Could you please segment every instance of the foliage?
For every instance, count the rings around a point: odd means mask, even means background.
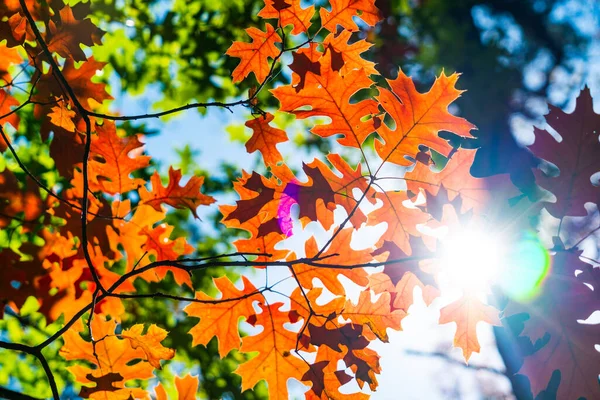
[[[154,396],[165,399],[166,387],[181,398],[193,398],[200,387],[208,398],[222,395],[224,389],[209,388],[211,354],[234,361],[244,394],[265,380],[269,398],[287,398],[289,378],[307,384],[306,398],[367,398],[366,390],[376,391],[380,357],[369,345],[375,341],[388,342],[388,329],[400,330],[419,287],[426,304],[437,307],[448,271],[443,258],[457,240],[474,229],[508,246],[504,271],[508,304],[487,304],[487,288],[460,283],[461,295],[440,309],[440,323],[456,324],[455,346],[461,348],[466,361],[480,349],[476,328],[479,322],[499,325],[518,317],[525,323],[517,333],[531,346],[520,373],[530,379],[532,396],[537,396],[558,379],[557,395],[562,398],[598,397],[598,325],[580,324],[598,309],[598,271],[593,260],[582,256],[579,246],[600,227],[576,224],[572,217],[589,215],[584,205],[598,202],[597,173],[598,121],[588,89],[581,92],[574,114],[553,107],[546,120],[563,138],[562,142],[540,131],[533,146],[540,187],[522,194],[506,174],[477,178],[470,172],[476,152],[467,146],[476,126],[448,110],[463,91],[456,88],[458,74],[441,74],[424,94],[401,69],[394,79],[384,79],[363,55],[371,44],[355,35],[376,25],[382,17],[373,0],[332,0],[329,5],[302,7],[300,0],[266,0],[258,16],[267,20],[246,30],[252,41],[235,41],[226,53],[240,62],[232,71],[232,82],[250,81],[248,96],[231,102],[215,101],[192,103],[151,114],[124,116],[107,111],[111,96],[95,75],[106,66],[92,57],[88,47],[102,44],[103,32],[85,17],[86,7],[21,0],[0,5],[1,58],[0,127],[4,157],[0,183],[2,238],[2,354],[24,353],[42,366],[31,373],[45,376],[54,399],[74,388],[63,382],[73,380],[83,398],[148,398],[157,379]],[[197,108],[239,106],[250,108],[253,117],[246,124],[253,132],[246,150],[261,153],[266,173],[242,171],[235,182],[218,183],[209,176],[193,176],[182,186],[182,171],[170,167],[166,187],[150,156],[144,154],[141,129],[130,122]],[[273,125],[274,115],[262,109],[278,100],[278,112],[309,120],[312,134],[343,147],[354,163],[335,151],[300,166],[288,165],[276,146],[289,140],[285,131]],[[203,245],[193,246],[183,211],[198,218],[197,209],[212,204],[218,191],[230,183],[239,197],[235,204],[219,204],[226,240],[234,238],[235,252],[222,252],[202,233]],[[533,268],[518,250],[527,237],[553,259],[551,271],[533,275],[535,294],[510,293],[510,283]],[[535,232],[544,228],[531,223],[546,212],[560,221],[549,246]],[[44,393],[24,374],[14,373],[24,393]],[[199,357],[202,376],[174,377]],[[292,82],[274,87],[271,79],[280,67]],[[367,231],[378,232],[370,245],[358,246],[355,240]],[[216,363],[225,379],[232,379],[232,364]],[[286,276],[277,282],[269,278],[269,270]],[[243,288],[226,268],[240,272]],[[248,280],[256,276],[265,277],[262,286]],[[204,346],[213,347],[212,353],[193,353]],[[284,281],[294,281],[294,290],[284,290]]]

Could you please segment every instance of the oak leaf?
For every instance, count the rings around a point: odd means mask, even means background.
[[[132,173],[149,165],[150,157],[136,154],[132,156],[133,151],[138,151],[143,145],[136,136],[119,137],[114,123],[105,120],[103,125],[95,124],[97,135],[92,138],[91,151],[91,159],[89,163],[90,174],[93,178],[90,190],[101,190],[110,194],[124,193],[137,188],[143,185],[143,179],[130,177]]]
[[[335,323],[342,312],[346,301],[343,296],[339,296],[335,297],[326,303],[322,304],[320,298],[323,293],[324,289],[319,287],[315,287],[303,293],[302,289],[298,286],[292,293],[290,297],[292,309],[296,311],[300,317],[306,321],[310,320],[311,325],[322,326],[328,323]],[[313,313],[311,316],[311,309]]]
[[[373,26],[381,20],[380,12],[375,5],[375,0],[330,0],[331,7],[331,11],[327,11],[324,7],[320,9],[320,14],[322,26],[331,32],[335,32],[338,24],[349,31],[355,31],[359,29],[352,17],[358,17],[369,26]]]
[[[391,310],[390,293],[382,293],[374,303],[371,299],[371,294],[370,290],[363,290],[359,296],[358,302],[355,306],[350,299],[347,301],[342,314],[345,318],[349,318],[351,323],[365,325],[382,341],[387,343],[389,341],[387,333],[387,327],[396,330],[401,330],[401,320],[407,314],[401,310]]]
[[[367,137],[375,130],[372,119],[364,120],[378,113],[377,103],[371,99],[367,99],[351,103],[350,98],[359,90],[369,88],[373,83],[363,69],[351,71],[343,77],[331,67],[331,55],[328,54],[321,58],[321,67],[319,75],[307,71],[304,82],[304,88],[298,92],[292,85],[283,86],[270,90],[281,103],[280,110],[292,113],[299,119],[303,119],[316,116],[329,117],[332,121],[328,124],[318,123],[311,129],[312,133],[322,137],[328,137],[338,134],[343,136],[337,140],[342,145],[359,148]],[[311,109],[304,109],[307,105]]]
[[[404,191],[389,191],[387,192],[377,192],[375,197],[383,202],[382,206],[374,210],[367,215],[368,219],[367,226],[373,226],[384,222],[388,224],[386,230],[379,240],[377,246],[381,246],[386,241],[392,242],[407,255],[411,255],[410,244],[410,238],[413,236],[419,236],[422,234],[417,230],[417,225],[425,223],[429,218],[428,214],[413,206],[406,192]]]
[[[94,348],[91,342],[85,341],[79,334],[85,329],[80,319],[63,335],[64,344],[60,351],[61,356],[68,360],[86,361],[86,364],[75,364],[67,369],[74,374],[77,382],[85,384],[93,381],[87,376],[91,374],[95,381],[111,373],[120,374],[122,381],[112,381],[112,387],[119,389],[110,392],[98,391],[89,396],[93,399],[102,399],[109,395],[114,396],[120,395],[123,399],[132,396],[136,398],[148,396],[145,390],[138,388],[129,388],[124,386],[128,381],[138,379],[147,379],[153,377],[154,367],[148,362],[144,361],[147,356],[141,347],[133,348],[129,340],[120,339],[115,332],[117,325],[116,320],[107,320],[102,316],[95,316],[92,321],[91,326],[94,337],[103,338]],[[132,360],[143,360],[137,363],[131,364]]]
[[[117,248],[120,244],[127,255],[126,264],[126,272],[131,271],[136,265],[141,268],[150,263],[151,255],[158,261],[173,261],[184,255],[189,254],[194,250],[183,237],[179,237],[174,240],[170,239],[174,227],[165,223],[155,226],[158,222],[164,221],[165,211],[157,211],[148,205],[142,204],[138,205],[132,217],[127,220],[121,217],[130,213],[130,200],[112,202],[113,214],[117,218],[113,220],[113,226],[108,228],[108,235],[111,242],[110,246],[115,253],[121,251]],[[176,282],[180,285],[186,284],[192,288],[190,274],[184,269],[167,266],[160,266],[144,272],[138,275],[148,281],[158,281],[164,278],[167,272],[171,271]]]
[[[263,330],[256,335],[243,337],[241,351],[246,353],[259,352],[256,356],[246,362],[239,365],[235,372],[242,377],[242,390],[252,389],[260,380],[266,380],[270,399],[284,399],[288,398],[287,382],[291,377],[300,381],[308,369],[308,365],[301,359],[292,354],[296,346],[298,334],[285,328],[285,324],[297,322],[290,312],[280,311],[284,303],[275,303],[267,306],[259,303],[261,313],[255,315],[254,325],[262,326]]]
[[[360,40],[350,44],[349,42],[351,35],[351,31],[345,30],[336,36],[334,33],[329,34],[323,41],[323,46],[327,52],[332,52],[332,69],[339,71],[341,75],[346,75],[352,70],[359,69],[363,69],[367,75],[377,74],[377,71],[374,67],[376,63],[362,59],[361,54],[365,52],[374,45],[364,40]]]
[[[339,388],[352,380],[352,376],[348,375],[343,369],[338,369],[338,361],[343,359],[345,353],[341,353],[331,349],[327,346],[320,346],[318,350],[316,359],[302,379],[305,382],[310,382],[312,386],[310,391],[306,393],[306,400],[313,400],[319,399],[326,400],[367,400],[369,396],[361,392],[349,394],[339,392]]]
[[[19,185],[19,181],[14,173],[6,167],[0,174],[0,229],[9,225],[11,220],[21,214],[24,221],[33,221],[42,215],[44,209],[44,205],[40,196],[39,189],[30,178],[26,178],[22,189]]]
[[[143,333],[144,329],[144,324],[135,324],[130,328],[125,330],[124,329],[120,336],[129,340],[133,349],[141,348],[144,352],[146,356],[145,358],[154,368],[161,369],[160,361],[172,359],[176,352],[172,349],[166,348],[160,344],[168,335],[167,331],[153,324],[148,329],[146,333]]]
[[[61,71],[78,100],[84,107],[95,108],[97,104],[101,104],[105,100],[109,100],[113,99],[111,95],[106,92],[106,84],[93,82],[92,78],[96,76],[97,72],[102,70],[106,63],[98,62],[92,57],[85,61],[77,69],[72,58],[68,57]],[[65,91],[55,78],[52,68],[48,72],[42,75],[36,87],[38,93],[34,96],[34,100],[46,103],[51,97],[61,98]]]
[[[268,58],[274,59],[279,55],[280,51],[275,44],[282,41],[273,26],[267,23],[265,32],[253,27],[246,29],[247,34],[253,39],[252,43],[234,42],[230,48],[226,51],[226,54],[241,59],[239,64],[232,73],[233,82],[240,82],[252,72],[256,77],[259,82],[263,82],[269,74],[270,68]]]
[[[252,153],[258,150],[261,154],[264,162],[267,167],[278,164],[283,161],[283,157],[276,147],[277,143],[282,143],[288,141],[287,133],[282,130],[268,125],[273,121],[274,117],[272,114],[268,113],[263,116],[247,121],[245,125],[252,129],[253,133],[251,137],[247,142],[245,146],[248,153]]]
[[[311,24],[310,20],[314,14],[314,5],[312,5],[303,9],[301,6],[301,0],[265,0],[265,7],[259,11],[258,16],[267,19],[273,19],[278,18],[281,26],[293,25],[292,34],[297,35],[303,33],[307,33]]]
[[[569,115],[557,107],[549,105],[550,112],[546,115],[546,122],[561,135],[562,140],[558,142],[549,132],[535,128],[535,142],[528,147],[535,155],[556,165],[560,169],[558,177],[547,174],[538,174],[537,179],[540,185],[554,194],[557,199],[555,203],[547,203],[545,207],[553,216],[560,218],[567,216],[586,216],[586,211],[584,207],[585,202],[600,203],[600,191],[598,179],[592,180],[592,175],[600,171],[600,144],[598,128],[600,124],[600,115],[594,112],[590,90],[587,86],[581,92],[576,102],[576,109]]]
[[[199,378],[189,374],[182,378],[176,376],[174,380],[177,391],[178,396],[177,397],[178,400],[195,400],[198,389],[199,383]],[[155,388],[156,396],[157,400],[168,400],[168,398],[165,389],[160,382],[159,385]]]
[[[19,106],[20,103],[4,89],[0,89],[0,118],[0,130],[7,123],[11,124],[15,129],[18,128],[20,119],[17,114],[12,112],[14,107]],[[7,145],[2,137],[0,137],[0,152],[4,152],[8,146]]]
[[[388,80],[391,90],[378,88],[379,92],[378,101],[386,112],[395,121],[395,128],[391,129],[384,122],[377,131],[382,140],[375,140],[375,149],[384,162],[388,161],[400,165],[407,166],[414,163],[405,157],[415,158],[419,152],[419,146],[424,145],[437,151],[447,156],[451,149],[447,141],[438,136],[438,132],[442,130],[452,132],[464,137],[471,137],[470,131],[476,127],[464,119],[450,114],[447,107],[459,97],[462,91],[456,89],[455,84],[458,78],[458,73],[447,76],[443,73],[436,79],[429,92],[422,94],[417,91],[413,82],[403,71],[399,70],[397,79]]]
[[[71,59],[75,61],[85,61],[87,58],[84,52],[81,50],[80,45],[83,44],[90,47],[96,44],[102,44],[100,40],[104,32],[96,27],[89,19],[80,20],[76,19],[70,6],[64,6],[59,12],[60,22],[56,23],[52,19],[49,23],[49,31],[46,39],[49,51],[58,53],[62,57],[66,59]]]
[[[332,293],[336,295],[342,295],[346,294],[344,286],[339,279],[340,275],[344,276],[359,286],[366,286],[368,283],[368,275],[364,268],[358,267],[351,268],[355,265],[365,264],[373,260],[370,249],[354,250],[350,245],[353,229],[347,228],[339,231],[327,249],[321,254],[322,260],[318,261],[319,266],[304,264],[299,264],[294,266],[295,271],[299,281],[304,288],[313,289],[313,279],[316,278]],[[313,236],[305,242],[305,254],[308,259],[312,258],[316,256],[319,250],[317,243]]]
[[[148,191],[145,187],[142,187],[139,192],[141,199],[143,203],[153,207],[157,211],[161,210],[160,205],[164,203],[178,209],[187,208],[191,211],[195,218],[199,218],[196,212],[199,205],[210,205],[216,201],[212,196],[205,195],[200,192],[204,181],[204,177],[198,176],[192,176],[185,186],[179,186],[182,175],[181,170],[176,170],[170,166],[169,171],[169,182],[166,188],[162,185],[159,173],[155,172],[150,179],[152,186],[152,191]]]
[[[600,269],[580,260],[581,251],[577,250],[567,251],[561,250],[552,255],[551,271],[541,284],[539,295],[521,302],[510,301],[503,313],[505,317],[525,313],[529,316],[521,333],[535,343],[549,336],[548,340],[531,355],[526,358],[519,372],[529,378],[534,396],[545,389],[555,370],[560,370],[561,376],[557,394],[558,398],[577,398],[584,397],[590,399],[600,396],[598,381],[600,354],[594,347],[600,343],[600,325],[582,324],[578,320],[585,320],[599,308],[600,298],[598,291],[600,284]]]
[[[311,57],[310,52],[303,48],[292,54],[293,62],[288,66],[293,73],[292,78],[292,85],[295,89],[296,93],[303,89],[305,85],[307,71],[320,76],[320,70],[321,66],[318,60],[322,53],[316,53],[316,43],[311,43],[309,49],[315,49],[315,53],[312,53],[317,57]]]
[[[254,314],[253,302],[262,298],[250,281],[242,276],[244,286],[242,290],[237,289],[227,276],[213,279],[216,288],[222,293],[220,299],[215,299],[201,292],[196,293],[196,301],[187,306],[184,310],[189,316],[200,318],[200,322],[188,331],[192,336],[192,346],[201,344],[206,346],[213,337],[218,337],[218,353],[223,359],[232,349],[240,349],[241,340],[238,329],[239,318],[247,318]]]
[[[433,205],[433,198],[438,195],[441,189],[447,191],[447,197],[440,201],[439,206],[451,202],[459,195],[461,200],[461,207],[459,211],[464,212],[470,209],[480,212],[484,209],[491,197],[490,188],[486,179],[473,177],[469,172],[475,156],[475,151],[461,149],[453,154],[441,171],[435,172],[430,168],[436,164],[426,164],[417,160],[414,168],[404,176],[411,196],[417,195],[421,189],[426,192],[428,203],[427,208],[440,218],[440,212],[433,211],[440,208]]]
[[[457,300],[441,309],[439,323],[443,324],[455,322],[457,327],[454,339],[454,346],[461,348],[466,361],[468,361],[472,353],[480,351],[480,345],[477,336],[476,327],[479,322],[486,322],[493,325],[500,325],[499,312],[496,308],[485,304],[474,295],[466,294]]]
[[[67,108],[64,102],[61,102],[59,105],[52,107],[52,111],[49,115],[51,123],[66,130],[68,132],[75,132],[75,125],[73,122],[73,117],[75,117],[75,111]]]

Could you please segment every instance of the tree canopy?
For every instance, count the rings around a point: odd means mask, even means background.
[[[0,300],[0,395],[10,398],[78,397],[87,398],[289,398],[292,378],[306,386],[296,391],[309,399],[362,399],[376,393],[381,366],[373,342],[388,343],[390,330],[399,331],[417,298],[439,312],[439,323],[455,326],[454,342],[466,362],[481,349],[477,329],[480,322],[498,327],[513,345],[502,353],[517,397],[598,398],[598,322],[584,323],[599,308],[597,263],[599,122],[589,88],[582,89],[570,114],[551,104],[532,145],[520,148],[510,133],[509,122],[515,113],[541,119],[529,105],[553,89],[549,76],[586,52],[589,35],[569,21],[556,18],[557,2],[470,1],[446,2],[339,0],[309,4],[299,0],[132,2],[78,2],[18,0],[0,4],[0,226]],[[166,168],[144,150],[144,136],[159,134],[144,124],[147,120],[212,109],[244,110],[247,152],[261,161],[254,171],[239,170],[231,159],[219,173],[194,165],[189,148],[180,151],[180,164]],[[123,114],[112,105],[119,85],[124,92],[153,95],[156,111],[135,115]],[[278,145],[291,142],[286,130],[292,122],[306,128],[306,138],[295,145],[316,149],[285,158]],[[537,85],[523,72],[546,56]],[[520,40],[511,40],[512,30],[521,28]]]

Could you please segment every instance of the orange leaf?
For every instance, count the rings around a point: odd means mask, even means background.
[[[298,91],[291,85],[279,87],[271,91],[281,104],[280,110],[292,113],[299,119],[317,116],[328,117],[332,120],[329,124],[318,124],[310,131],[319,136],[326,137],[340,134],[343,136],[337,140],[342,145],[359,148],[370,133],[375,131],[373,119],[364,119],[379,112],[378,111],[377,103],[371,99],[362,100],[358,102],[350,102],[350,98],[359,90],[368,88],[374,83],[368,77],[364,70],[353,70],[343,77],[331,67],[331,55],[328,54],[321,58],[321,66],[320,75],[310,71],[306,73],[303,90]],[[306,110],[306,105],[311,108]]]
[[[48,115],[52,124],[62,128],[69,132],[75,132],[75,125],[72,119],[76,115],[75,111],[67,108],[65,103],[62,102],[58,105],[52,107],[52,112]]]
[[[470,131],[476,127],[464,119],[454,116],[448,112],[448,106],[459,97],[462,91],[456,89],[455,84],[458,78],[458,74],[453,74],[449,77],[442,73],[435,81],[429,92],[422,94],[417,91],[411,78],[399,70],[397,79],[388,81],[392,91],[382,88],[378,88],[380,93],[377,99],[382,106],[395,123],[395,129],[391,129],[385,124],[380,125],[378,132],[382,140],[375,141],[375,148],[381,159],[400,165],[408,166],[414,163],[405,156],[416,158],[420,145],[425,145],[447,156],[451,148],[447,141],[438,136],[438,132],[443,130],[455,133],[470,138]]]
[[[343,359],[346,356],[347,348],[340,352],[332,349],[327,346],[320,346],[315,361],[311,366],[302,379],[305,382],[310,382],[312,386],[310,391],[306,393],[306,400],[313,400],[319,399],[326,400],[365,400],[370,399],[368,395],[360,392],[351,394],[344,394],[339,391],[340,387],[351,381],[352,377],[346,373],[343,369],[338,369],[338,361]]]
[[[477,336],[476,327],[479,322],[486,322],[493,325],[500,325],[499,312],[496,308],[483,303],[473,295],[463,295],[461,298],[448,305],[441,309],[439,323],[442,324],[456,322],[457,328],[454,339],[454,345],[461,348],[466,361],[468,361],[473,352],[479,352],[480,346]]]
[[[233,82],[239,82],[246,78],[250,72],[254,73],[259,82],[263,82],[269,74],[270,68],[268,57],[273,59],[279,55],[280,51],[275,44],[282,41],[273,26],[267,23],[265,33],[254,27],[246,29],[247,34],[253,39],[252,43],[234,42],[230,48],[226,51],[227,55],[239,58],[241,59],[240,63],[235,69],[232,74]]]
[[[97,135],[92,139],[91,156],[89,163],[90,173],[95,179],[97,185],[90,185],[92,190],[101,190],[111,194],[124,193],[137,188],[143,185],[143,179],[130,177],[132,173],[149,165],[150,157],[141,155],[130,156],[133,151],[137,151],[144,145],[139,140],[137,135],[125,137],[118,137],[115,125],[110,121],[105,120],[103,125],[96,124]]]
[[[97,71],[102,70],[106,63],[98,62],[92,57],[82,63],[79,68],[75,68],[75,64],[72,58],[68,56],[61,71],[77,98],[84,106],[90,107],[94,107],[105,100],[109,100],[113,97],[106,92],[106,84],[93,82],[92,78],[96,75]],[[42,102],[47,102],[49,97],[61,97],[64,93],[64,89],[55,78],[53,71],[49,70],[46,74],[42,75],[36,88],[38,92],[34,97],[35,100]]]
[[[336,169],[342,175],[341,177],[321,161],[316,159],[305,167],[305,171],[308,175],[316,176],[315,173],[308,174],[307,168],[316,169],[320,172],[321,179],[327,182],[330,191],[333,192],[333,201],[327,202],[326,207],[332,211],[339,205],[343,207],[349,215],[352,215],[350,220],[354,226],[358,227],[364,222],[366,222],[366,217],[360,209],[354,210],[358,202],[353,190],[358,188],[360,197],[369,187],[367,177],[363,175],[360,163],[354,169],[338,154],[333,153],[327,155],[327,159]],[[375,203],[375,201],[372,197],[375,191],[371,187],[364,199]],[[325,198],[322,193],[323,189],[318,197]]]
[[[460,211],[464,212],[470,209],[481,211],[491,197],[488,182],[484,179],[474,177],[469,173],[475,156],[475,151],[461,149],[452,155],[445,167],[440,172],[434,172],[428,165],[417,161],[413,170],[405,174],[405,179],[407,183],[407,189],[415,195],[419,193],[419,189],[426,190],[429,194],[434,196],[438,195],[441,187],[445,188],[448,191],[447,200],[451,201],[460,195],[462,202],[462,207]]]
[[[92,343],[84,340],[79,334],[85,329],[80,319],[63,335],[64,344],[60,351],[61,356],[68,360],[77,360],[87,362],[67,367],[69,371],[75,375],[77,382],[88,383],[103,377],[110,373],[120,374],[122,381],[113,382],[112,386],[119,389],[110,392],[102,391],[94,393],[89,398],[106,398],[106,396],[122,396],[126,398],[130,396],[137,398],[149,396],[145,390],[137,388],[125,388],[125,383],[131,380],[152,378],[154,367],[147,360],[148,356],[141,346],[134,348],[130,340],[119,339],[115,332],[117,324],[115,320],[105,320],[103,316],[96,315],[92,321],[91,327],[95,338],[104,338],[93,347]],[[172,353],[166,352],[162,355],[172,357]],[[143,360],[137,363],[131,364],[132,360]],[[159,359],[153,359],[154,364],[159,363]],[[160,335],[153,337],[157,339]],[[90,374],[93,379],[88,378]]]
[[[383,222],[387,223],[387,229],[381,237],[377,245],[379,248],[386,240],[395,243],[404,253],[408,255],[412,254],[410,250],[410,236],[421,236],[416,225],[425,223],[429,217],[426,213],[417,208],[408,207],[405,202],[409,200],[405,191],[390,191],[388,192],[377,192],[376,198],[382,201],[383,205],[368,214],[368,221],[367,225],[372,226]]]
[[[140,188],[139,192],[143,203],[152,206],[156,211],[161,211],[160,205],[164,203],[178,209],[189,208],[195,218],[199,218],[196,212],[198,206],[203,205],[210,205],[216,201],[212,196],[204,195],[200,191],[204,181],[204,177],[192,176],[187,184],[183,187],[179,185],[182,175],[181,170],[176,170],[170,167],[169,172],[169,185],[165,188],[161,182],[160,176],[157,171],[150,179],[152,186],[152,192],[150,192],[144,187]]]
[[[279,311],[284,303],[275,303],[268,306],[259,303],[262,312],[255,316],[256,325],[262,326],[263,330],[257,335],[243,337],[241,351],[246,353],[257,352],[259,354],[238,367],[234,372],[242,377],[242,391],[252,388],[260,381],[265,380],[268,386],[269,395],[270,399],[288,399],[287,380],[293,378],[300,380],[308,369],[308,365],[301,359],[295,356],[292,352],[295,348],[297,340],[297,333],[288,330],[283,326],[296,321],[289,312]]]
[[[60,21],[58,25],[51,19],[49,23],[49,32],[47,38],[48,49],[52,52],[56,52],[65,59],[71,59],[75,61],[84,61],[88,58],[79,46],[83,44],[90,47],[96,44],[101,44],[101,38],[104,32],[98,28],[87,18],[81,21],[76,19],[70,6],[65,6],[59,11]]]
[[[177,260],[182,255],[190,254],[194,249],[181,237],[169,240],[174,227],[163,223],[155,227],[156,223],[165,219],[164,211],[158,212],[148,205],[139,204],[132,217],[127,220],[121,218],[113,220],[113,225],[116,230],[109,228],[108,235],[111,241],[111,248],[116,252],[121,251],[117,248],[120,243],[127,256],[126,271],[131,271],[137,263],[140,268],[150,263],[150,256],[154,256],[157,261]],[[168,271],[172,271],[177,284],[186,284],[192,288],[190,276],[186,270],[174,267],[161,266],[144,272],[139,276],[148,281],[157,281],[165,277]],[[126,200],[121,202],[113,202],[113,215],[121,217],[130,213],[130,201]]]
[[[11,114],[6,117],[0,119],[0,127],[6,123],[10,123],[14,128],[18,128],[18,125],[20,120],[17,114],[15,113],[10,114],[13,108],[14,107],[19,106],[20,103],[13,97],[4,89],[0,89],[0,116]],[[8,146],[4,143],[4,139],[0,137],[0,151],[4,152],[7,147]]]
[[[374,303],[371,299],[370,290],[363,290],[359,296],[358,302],[355,306],[351,300],[347,300],[345,307],[342,314],[345,318],[349,318],[352,324],[360,324],[368,326],[375,335],[383,342],[388,342],[387,328],[391,328],[395,330],[401,330],[401,321],[406,314],[403,310],[391,310],[391,297],[389,293],[382,293]]]
[[[218,339],[218,348],[221,358],[225,357],[231,350],[240,348],[240,337],[238,329],[238,325],[240,317],[247,318],[255,313],[252,305],[255,300],[263,298],[257,293],[255,288],[247,278],[243,277],[244,289],[238,290],[227,277],[213,278],[214,285],[221,293],[221,298],[217,300],[201,292],[196,293],[196,299],[201,301],[190,304],[183,310],[190,316],[200,318],[200,322],[188,331],[193,337],[192,346],[201,344],[206,346],[215,335]]]
[[[328,248],[321,256],[326,258],[319,262],[320,266],[315,266],[300,264],[294,266],[295,271],[298,278],[303,287],[309,289],[313,289],[313,278],[319,279],[328,290],[334,294],[339,295],[345,295],[345,288],[339,280],[339,275],[343,275],[358,285],[365,286],[368,284],[367,272],[362,268],[343,268],[343,266],[351,266],[357,264],[366,263],[373,260],[370,249],[358,250],[352,249],[350,245],[353,229],[348,227],[339,232]],[[305,244],[306,257],[309,258],[315,257],[319,250],[315,237],[311,237]],[[328,265],[342,266],[341,268],[327,268]]]
[[[332,321],[337,321],[337,317],[341,314],[345,304],[345,298],[341,296],[336,297],[324,304],[318,304],[322,301],[319,298],[323,292],[324,288],[315,287],[305,292],[310,304],[310,308],[301,290],[298,286],[292,293],[290,297],[292,308],[302,319],[307,320],[310,318],[310,324],[320,326]],[[314,314],[311,317],[310,314],[311,308]]]
[[[314,14],[314,4],[304,9],[301,6],[301,0],[265,0],[265,7],[259,11],[258,16],[267,19],[273,19],[278,18],[280,22],[280,26],[284,27],[288,25],[293,25],[292,34],[297,35],[303,33],[307,33],[311,24],[310,20]]]
[[[130,328],[123,331],[121,336],[130,340],[131,345],[133,349],[141,348],[146,355],[146,359],[154,368],[161,369],[160,360],[168,360],[173,358],[175,353],[173,349],[166,348],[160,344],[166,337],[168,333],[167,331],[153,324],[149,328],[147,333],[143,334],[144,326],[143,324],[136,324]]]
[[[382,19],[378,9],[375,5],[375,0],[330,0],[332,8],[330,12],[323,8],[320,9],[320,14],[322,26],[331,32],[335,32],[338,24],[349,31],[357,31],[358,27],[353,20],[353,17],[358,17],[369,26],[373,26]]]
[[[10,82],[12,78],[8,71],[9,67],[15,64],[19,64],[23,62],[23,60],[16,49],[12,49],[7,47],[5,42],[4,44],[0,44],[0,79],[6,82],[6,83]]]
[[[333,33],[329,34],[323,41],[323,46],[326,50],[332,52],[332,69],[339,71],[341,75],[345,76],[352,70],[359,69],[363,69],[367,75],[376,74],[375,63],[362,58],[360,55],[373,46],[364,40],[360,40],[350,44],[348,43],[352,34],[349,30],[344,30],[337,36]]]
[[[194,377],[189,374],[182,378],[175,376],[175,384],[177,389],[178,395],[178,400],[195,400],[198,389],[199,383],[199,377]]]
[[[261,152],[265,165],[269,167],[283,161],[283,157],[277,149],[276,144],[288,141],[287,133],[280,129],[272,127],[268,124],[274,120],[273,114],[267,113],[263,118],[263,116],[247,121],[245,125],[253,130],[252,136],[246,144],[246,149],[248,153],[252,153],[258,150]]]

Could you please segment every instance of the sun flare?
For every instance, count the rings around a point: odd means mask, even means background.
[[[444,283],[451,288],[472,291],[486,291],[496,280],[504,263],[504,244],[500,237],[478,229],[466,229],[450,234],[442,241],[441,271],[444,276]]]

